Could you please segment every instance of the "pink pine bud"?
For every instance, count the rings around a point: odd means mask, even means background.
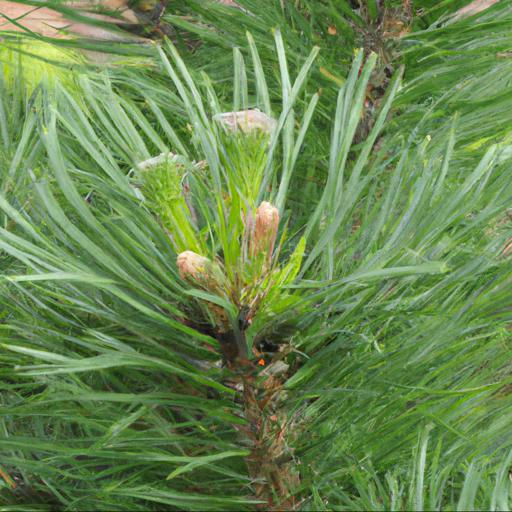
[[[260,204],[256,211],[256,216],[253,240],[252,243],[252,255],[255,256],[262,253],[266,253],[269,260],[273,252],[279,225],[279,213],[277,208],[268,202],[265,201]]]

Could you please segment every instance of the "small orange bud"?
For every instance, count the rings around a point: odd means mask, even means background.
[[[259,359],[258,364],[258,365],[263,366],[265,365],[265,361],[263,358]]]
[[[222,285],[223,275],[218,265],[207,258],[197,254],[192,251],[188,250],[179,254],[177,258],[177,265],[180,277],[213,293],[218,293]],[[220,332],[226,332],[229,327],[229,319],[225,310],[221,307],[209,301],[204,302],[210,312],[215,325],[219,328]]]

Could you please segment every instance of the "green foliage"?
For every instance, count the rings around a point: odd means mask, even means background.
[[[244,51],[233,51],[234,78],[230,86],[189,70],[172,44],[160,49],[161,75],[150,80],[114,70],[111,77],[80,78],[85,98],[79,102],[62,85],[11,112],[3,101],[0,127],[3,139],[0,247],[3,256],[0,290],[3,301],[0,360],[0,500],[6,511],[29,507],[44,510],[235,510],[256,508],[255,485],[244,464],[252,452],[241,433],[248,423],[233,371],[221,362],[221,343],[213,331],[222,310],[232,330],[240,330],[244,301],[264,294],[246,334],[248,346],[280,344],[282,360],[289,368],[279,399],[279,429],[287,444],[282,459],[291,460],[301,477],[293,491],[303,510],[511,509],[509,470],[511,461],[510,326],[512,268],[503,250],[512,233],[504,215],[512,196],[509,172],[511,151],[505,124],[470,156],[466,152],[486,134],[493,120],[476,130],[476,121],[504,106],[500,83],[487,90],[494,68],[457,89],[458,78],[437,88],[426,70],[414,69],[412,40],[405,74],[399,69],[391,79],[366,136],[358,132],[378,57],[358,51],[340,89],[317,95],[317,48],[298,55],[276,30],[274,50],[257,29]],[[247,258],[247,219],[264,200],[278,206],[279,231],[271,260]],[[183,250],[192,250],[214,262],[228,285],[209,288],[180,277],[176,259]],[[277,120],[271,133],[224,130],[218,115],[254,107]],[[248,14],[216,7],[241,19]],[[443,37],[440,29],[417,37]],[[254,364],[255,379],[264,379],[262,370]],[[471,94],[483,100],[469,109]],[[325,112],[333,121],[325,131]],[[317,175],[318,185],[304,184]],[[15,176],[17,187],[4,176]]]
[[[13,90],[19,87],[23,88],[29,97],[34,90],[41,82],[45,82],[50,88],[59,80],[64,83],[71,90],[76,89],[77,69],[84,60],[77,53],[43,41],[27,37],[7,37],[2,43],[0,54],[0,60],[5,87]]]
[[[138,165],[138,169],[141,176],[141,187],[143,200],[147,201],[148,207],[155,212],[165,229],[169,231],[174,248],[178,253],[187,250],[203,253],[200,241],[195,233],[192,221],[192,211],[186,200],[188,185],[186,184],[187,170],[192,168],[192,164],[185,159],[175,155],[163,154],[154,161],[150,160]]]
[[[456,113],[461,117],[457,134],[458,157],[474,161],[480,157],[491,144],[510,139],[511,128],[507,78],[510,73],[512,62],[509,54],[512,41],[512,35],[507,28],[512,20],[510,9],[503,2],[498,4],[474,17],[447,21],[443,24],[436,24],[429,29],[410,34],[403,41],[404,48],[403,55],[409,80],[398,99],[397,107],[407,111],[401,120],[414,126],[423,114],[424,106],[433,107],[432,119],[428,126],[429,133],[435,132],[447,138],[450,126],[444,121]]]

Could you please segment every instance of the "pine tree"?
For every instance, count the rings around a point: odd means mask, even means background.
[[[346,66],[333,73],[321,51],[287,37],[292,30],[285,17],[282,30],[274,30],[272,47],[262,32],[236,39],[229,86],[220,67],[209,78],[202,59],[227,55],[210,37],[193,53],[164,41],[150,70],[117,68],[78,74],[74,88],[58,81],[37,87],[29,96],[4,78],[0,111],[2,191],[0,195],[1,317],[0,501],[5,509],[70,510],[340,510],[509,509],[512,450],[508,426],[511,410],[509,348],[512,304],[511,225],[507,214],[512,192],[508,171],[511,153],[504,80],[510,63],[489,50],[503,52],[511,35],[489,35],[506,20],[491,23],[485,10],[476,29],[466,20],[406,37],[391,67],[369,46],[346,53]],[[231,12],[254,28],[272,9],[253,21],[249,0],[236,7],[218,6],[210,11]],[[458,38],[459,55],[440,63],[447,51],[448,33]],[[367,9],[343,16],[379,19],[368,2]],[[464,57],[464,45],[477,45],[479,60]],[[197,14],[211,12],[197,4]],[[421,70],[420,60],[434,61]]]

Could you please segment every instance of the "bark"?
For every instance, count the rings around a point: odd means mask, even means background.
[[[463,8],[458,10],[455,14],[455,19],[460,19],[466,17],[472,16],[481,12],[489,8],[501,0],[475,0]]]
[[[116,0],[111,3],[110,1],[100,3],[103,7],[111,8],[119,14],[120,18],[94,13],[87,10],[95,8],[99,3],[94,1],[82,1],[75,5],[71,4],[64,4],[68,7],[76,7],[80,14],[90,19],[91,23],[73,20],[68,17],[63,13],[46,7],[37,7],[7,0],[0,0],[0,30],[22,33],[28,31],[50,38],[61,39],[67,39],[79,36],[97,40],[110,41],[132,41],[142,39],[129,33],[116,30],[116,26],[136,24],[137,19],[133,11],[127,8],[126,0]],[[111,24],[113,28],[95,25],[95,21]]]

